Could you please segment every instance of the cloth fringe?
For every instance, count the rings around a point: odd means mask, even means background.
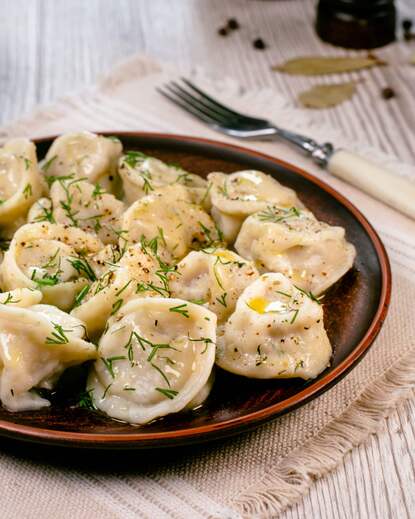
[[[314,482],[335,468],[352,449],[386,425],[382,419],[391,414],[397,404],[413,395],[415,384],[415,353],[413,349],[409,354],[399,360],[352,404],[343,414],[325,427],[318,435],[305,445],[291,453],[265,475],[262,480],[246,489],[231,503],[244,518],[269,518],[274,517],[296,503],[307,493]]]

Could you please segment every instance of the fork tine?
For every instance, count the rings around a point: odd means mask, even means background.
[[[189,104],[195,109],[202,113],[211,118],[217,122],[222,124],[226,123],[228,119],[224,115],[217,112],[208,107],[198,99],[184,90],[176,83],[172,81],[164,86],[167,89],[177,97],[179,97],[185,104]]]
[[[196,97],[191,91],[189,93],[189,88],[185,88],[175,81],[171,81],[170,84],[172,85],[185,96],[188,100],[190,99],[196,104],[200,106],[201,105],[209,111],[210,114],[212,111],[221,118],[222,122],[230,122],[230,120],[235,120],[235,117],[230,109],[225,109],[220,107],[218,103],[213,103],[204,97],[202,97],[198,94]]]
[[[159,93],[165,97],[185,111],[189,113],[194,117],[198,119],[203,121],[209,125],[215,125],[216,121],[210,117],[207,116],[203,113],[195,109],[189,105],[183,102],[162,89],[158,87],[156,89]]]
[[[230,108],[226,106],[214,99],[195,85],[189,80],[181,76],[181,80],[190,88],[204,99],[213,105],[217,108],[222,110],[231,115],[240,119],[244,121],[257,122],[263,122],[263,120],[261,119],[245,115]]]

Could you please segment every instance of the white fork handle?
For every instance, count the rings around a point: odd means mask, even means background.
[[[341,149],[334,152],[328,161],[327,168],[332,174],[357,187],[363,191],[410,217],[415,219],[415,183],[397,175],[393,174],[387,170],[351,152]]]

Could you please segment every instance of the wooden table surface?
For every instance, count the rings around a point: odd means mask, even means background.
[[[0,121],[5,122],[20,117],[39,104],[49,103],[61,95],[71,93],[89,84],[118,61],[136,52],[143,52],[164,60],[203,67],[215,77],[232,76],[244,87],[274,87],[291,99],[295,99],[297,93],[317,81],[309,78],[284,76],[271,71],[271,65],[287,58],[307,54],[340,52],[332,47],[323,45],[315,36],[312,25],[315,1],[307,0],[174,0],[0,0]],[[414,454],[415,448],[415,400],[402,404],[384,425],[381,432],[346,456],[345,463],[332,473],[316,483],[302,502],[286,512],[283,518],[415,518],[415,502]],[[401,42],[380,50],[379,54],[395,66],[376,69],[365,74],[364,95],[357,95],[345,106],[321,111],[321,119],[338,127],[353,138],[362,139],[406,161],[414,161],[415,137],[415,105],[414,100],[415,68],[407,64],[410,55],[415,53],[415,42],[408,43]],[[217,36],[217,30],[229,17],[236,17],[242,26],[240,30],[225,38]],[[415,0],[402,0],[400,7],[403,14],[415,17]],[[387,102],[380,97],[380,89],[386,86],[394,87],[397,97]],[[256,37],[262,37],[269,47],[263,51],[254,50],[251,43]]]

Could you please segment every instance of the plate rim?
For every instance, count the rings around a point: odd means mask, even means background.
[[[293,410],[329,389],[360,361],[373,343],[385,320],[390,303],[392,282],[391,266],[387,252],[378,234],[360,210],[347,198],[321,179],[294,165],[279,158],[242,146],[217,140],[186,135],[155,132],[113,131],[96,131],[99,135],[135,138],[159,139],[206,145],[227,149],[266,160],[283,167],[312,182],[339,202],[351,213],[364,229],[374,246],[380,266],[382,284],[377,309],[370,325],[362,338],[350,354],[335,368],[320,379],[288,398],[265,408],[237,417],[224,420],[218,423],[208,424],[190,428],[159,432],[135,432],[119,434],[109,433],[85,433],[55,430],[10,422],[6,420],[0,420],[0,435],[27,441],[73,447],[145,448],[156,447],[177,445],[181,443],[196,443],[238,433],[242,429],[251,429],[264,422]],[[54,135],[30,139],[36,144],[55,139],[58,135]]]

